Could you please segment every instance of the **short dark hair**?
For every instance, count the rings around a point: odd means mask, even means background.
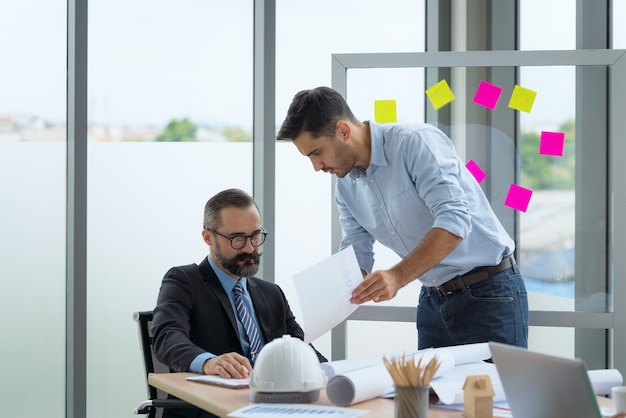
[[[254,206],[259,210],[258,206],[253,198],[245,192],[239,189],[231,188],[219,192],[209,199],[205,205],[204,214],[203,228],[209,230],[214,230],[221,226],[221,210],[225,207],[230,206],[234,206],[241,209],[245,209]]]
[[[322,136],[333,136],[335,132],[337,123],[341,118],[346,118],[353,122],[357,120],[343,97],[336,91],[328,87],[323,86],[312,89],[300,91],[295,95],[289,108],[285,119],[277,135],[277,140],[292,140],[296,138],[303,132],[310,132],[313,138],[318,138]]]

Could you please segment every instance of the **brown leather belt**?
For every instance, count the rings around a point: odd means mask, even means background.
[[[512,267],[516,263],[512,255],[504,258],[499,265],[478,267],[465,274],[456,277],[446,282],[439,286],[429,287],[429,291],[434,291],[443,294],[449,294],[466,288],[483,281],[493,275]]]

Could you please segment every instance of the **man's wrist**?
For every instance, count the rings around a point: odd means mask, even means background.
[[[208,357],[204,362],[202,366],[202,370],[203,374],[209,374],[208,372],[210,369],[210,365],[209,363],[216,357]]]
[[[204,374],[204,364],[208,359],[216,357],[214,354],[208,352],[204,352],[195,357],[189,366],[189,371],[191,372],[200,373]]]

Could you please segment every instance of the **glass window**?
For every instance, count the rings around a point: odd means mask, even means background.
[[[99,0],[89,4],[89,65],[88,304],[88,417],[126,417],[145,397],[145,384],[136,325],[132,319],[133,311],[154,309],[162,278],[171,266],[200,262],[209,252],[201,237],[204,206],[209,197],[224,188],[237,187],[252,193],[252,49],[253,45],[252,2],[238,1],[216,3],[185,0],[179,2]]]
[[[529,332],[529,339],[532,343],[532,350],[558,356],[571,358],[575,357],[575,344],[572,343],[575,339],[575,329],[564,327],[530,327]]]
[[[383,353],[411,353],[417,350],[417,334],[415,322],[362,321],[351,321],[348,327],[348,347],[347,358],[351,359],[370,356],[379,356]]]
[[[323,85],[331,86],[331,55],[335,53],[386,52],[424,52],[425,22],[425,0],[403,0],[394,2],[393,7],[383,2],[372,0],[297,2],[289,0],[278,0],[276,6],[276,117],[277,128],[282,123],[291,100],[298,91]],[[277,223],[276,256],[276,281],[285,291],[297,318],[301,318],[295,290],[290,277],[331,254],[331,211],[334,201],[331,195],[332,177],[322,172],[314,172],[310,161],[299,154],[293,144],[278,141],[276,147],[276,203]],[[373,79],[372,84],[366,84],[366,96],[347,95],[357,117],[370,119],[371,105],[370,99],[380,93],[389,93],[389,89],[381,91],[377,88],[385,84]],[[328,355],[330,351],[330,332],[315,342],[316,347]],[[405,113],[405,118],[419,117],[412,98],[410,112]],[[294,236],[307,236],[306,240],[294,245]],[[361,342],[351,337],[351,345],[362,347]],[[386,79],[399,73],[380,74]]]
[[[520,231],[518,243],[518,261],[529,292],[530,310],[574,311],[575,280],[575,144],[575,67],[523,67],[520,72],[520,85],[538,93],[530,113],[520,112],[521,141],[518,147],[518,156],[521,162],[521,169],[519,185],[533,191],[532,199],[527,211],[519,213]],[[564,143],[561,157],[539,153],[542,132],[564,133]]]
[[[576,49],[576,0],[556,0],[548,2],[540,0],[520,0],[519,5],[520,40],[519,45],[519,50],[571,50]]]
[[[0,3],[0,48],[4,61],[0,68],[0,256],[1,275],[0,316],[4,318],[2,343],[0,347],[0,390],[2,394],[2,415],[24,417],[65,416],[65,348],[66,186],[66,2],[61,0],[26,0]]]
[[[626,27],[623,23],[626,19],[626,0],[613,0],[612,3],[613,7],[612,16],[612,25],[611,25],[613,32],[612,47],[615,49],[626,49]]]

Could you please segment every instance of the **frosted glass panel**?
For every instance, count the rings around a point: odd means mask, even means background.
[[[132,312],[140,310],[152,310],[155,305],[162,278],[171,266],[200,262],[208,253],[208,248],[201,238],[204,204],[213,195],[224,188],[237,187],[251,193],[252,164],[244,164],[236,170],[232,170],[232,160],[251,161],[251,143],[91,143],[89,152],[88,241],[88,415],[99,418],[125,416],[145,398],[145,382],[136,323],[132,319]]]
[[[20,142],[0,142],[0,267],[2,271],[0,278],[0,315],[3,319],[2,342],[0,346],[0,388],[2,395],[3,417],[24,417],[63,416],[65,408],[65,212],[66,205],[65,184],[65,142],[31,143]],[[31,402],[34,396],[33,375],[37,378],[36,402]]]
[[[3,320],[0,348],[0,390],[2,402],[2,416],[27,418],[62,417],[65,413],[65,338],[66,196],[66,26],[67,5],[65,0],[26,0],[17,2],[0,1],[0,49],[3,58],[0,67],[0,271],[0,316]]]

